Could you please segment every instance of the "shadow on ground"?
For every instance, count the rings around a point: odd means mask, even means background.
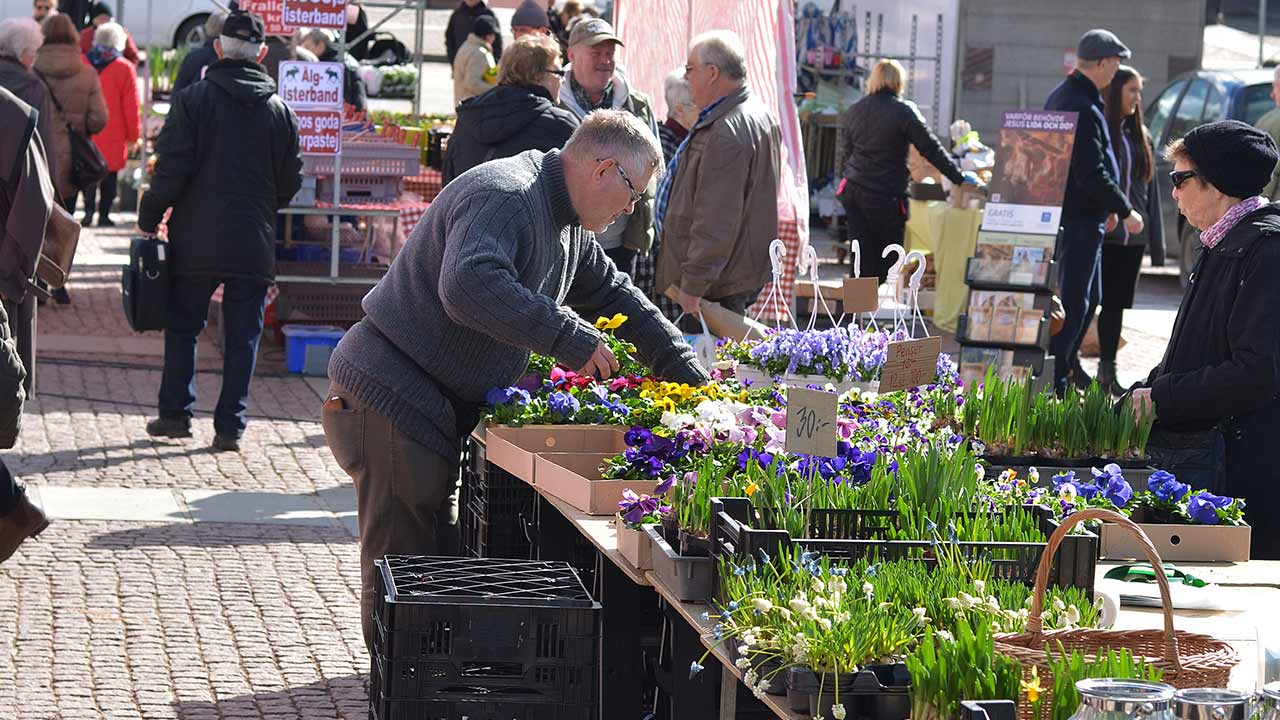
[[[87,544],[88,548],[115,550],[139,547],[192,547],[209,548],[254,545],[323,544],[356,543],[357,539],[343,526],[283,525],[261,525],[234,523],[206,522],[188,523],[184,522],[135,528],[104,533],[96,536]]]
[[[307,720],[331,718],[345,720],[363,720],[368,717],[367,675],[350,675],[325,679],[315,683],[276,691],[239,696],[215,702],[199,701],[178,702],[174,705],[177,717],[186,720],[211,720],[223,718],[269,718],[281,720]]]

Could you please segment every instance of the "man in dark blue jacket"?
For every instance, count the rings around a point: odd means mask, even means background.
[[[236,450],[245,426],[246,403],[262,328],[265,297],[275,271],[275,222],[278,209],[287,205],[302,183],[297,117],[275,93],[275,85],[259,63],[266,53],[263,22],[258,16],[236,9],[235,2],[215,46],[220,60],[209,67],[204,79],[177,93],[156,144],[158,158],[151,188],[142,198],[137,225],[143,234],[154,235],[166,209],[173,209],[168,221],[171,282],[165,334],[165,362],[159,395],[159,418],[148,423],[146,430],[152,436],[179,438],[191,436],[190,419],[196,398],[194,381],[197,337],[205,325],[211,294],[223,284],[224,364],[222,391],[214,413],[215,451]]]
[[[1110,31],[1095,28],[1085,33],[1078,42],[1076,70],[1053,90],[1046,101],[1045,110],[1078,112],[1077,127],[1062,214],[1062,234],[1055,253],[1061,269],[1059,292],[1066,316],[1063,328],[1050,340],[1050,352],[1055,358],[1055,387],[1061,396],[1072,382],[1085,388],[1091,380],[1079,365],[1078,350],[1101,299],[1101,251],[1104,232],[1121,220],[1130,233],[1140,233],[1144,227],[1141,215],[1133,209],[1118,183],[1119,170],[1106,123],[1100,90],[1110,83],[1122,60],[1131,57],[1131,51]]]

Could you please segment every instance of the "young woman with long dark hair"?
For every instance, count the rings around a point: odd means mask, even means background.
[[[1107,123],[1120,172],[1120,184],[1134,208],[1147,218],[1153,218],[1140,233],[1128,233],[1121,222],[1105,235],[1102,256],[1102,302],[1097,324],[1100,352],[1100,360],[1097,381],[1116,395],[1123,394],[1124,389],[1116,380],[1116,359],[1124,310],[1132,307],[1145,247],[1150,246],[1154,263],[1163,262],[1163,237],[1160,222],[1160,200],[1157,186],[1151,182],[1154,165],[1151,141],[1144,125],[1141,106],[1143,79],[1133,67],[1121,65],[1110,85],[1102,91]]]

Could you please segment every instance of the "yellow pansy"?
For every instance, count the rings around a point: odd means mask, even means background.
[[[595,321],[595,329],[600,330],[610,331],[617,329],[630,318],[622,313],[618,313],[610,318],[600,317]]]
[[[675,412],[677,408],[676,403],[669,398],[662,398],[654,403],[655,407],[661,410]]]

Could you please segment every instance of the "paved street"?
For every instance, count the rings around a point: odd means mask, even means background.
[[[129,239],[125,231],[86,231],[71,289],[76,305],[41,309],[38,397],[29,404],[20,446],[5,457],[56,521],[38,540],[26,543],[0,570],[0,718],[16,720],[102,718],[365,718],[367,660],[358,625],[358,567],[353,492],[325,447],[317,415],[324,381],[284,375],[280,349],[265,348],[253,390],[251,423],[240,454],[211,454],[211,408],[218,389],[220,360],[212,343],[203,345],[195,438],[186,441],[154,442],[142,430],[153,409],[162,351],[158,336],[136,336],[124,325],[117,282]],[[1164,347],[1177,297],[1175,278],[1151,277],[1142,280],[1141,311],[1131,314],[1121,361],[1125,381],[1145,373]]]

